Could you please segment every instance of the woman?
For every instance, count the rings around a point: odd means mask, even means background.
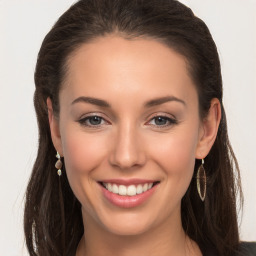
[[[225,113],[222,102],[222,82],[220,65],[216,46],[206,25],[181,3],[170,0],[80,0],[61,16],[44,40],[39,53],[35,74],[36,89],[34,99],[39,128],[39,143],[38,154],[27,190],[24,223],[27,246],[31,255],[121,255],[250,255],[246,251],[250,245],[240,243],[239,239],[236,208],[236,199],[242,199],[238,165],[228,139]]]

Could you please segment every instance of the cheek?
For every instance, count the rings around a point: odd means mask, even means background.
[[[165,174],[166,178],[166,182],[169,184],[168,189],[175,189],[174,193],[179,193],[179,197],[184,195],[189,185],[194,171],[195,159],[195,155],[197,143],[197,134],[196,130],[192,131],[185,131],[179,130],[179,132],[175,132],[164,137],[153,144],[155,145],[152,149],[151,154],[154,159],[158,164]]]
[[[75,129],[71,127],[67,127],[62,137],[62,141],[63,151],[65,158],[66,169],[67,167],[69,172],[75,173],[81,175],[85,174],[91,170],[96,167],[97,163],[103,154],[106,147],[104,144],[104,140],[99,136],[95,136],[92,134],[84,132],[76,128]]]
[[[99,165],[104,157],[107,146],[103,137],[92,133],[86,133],[80,128],[72,124],[68,125],[65,125],[65,130],[63,130],[61,134],[66,174],[71,188],[73,192],[77,198],[83,205],[88,207],[88,209],[91,209],[91,198],[95,197],[92,193],[92,189],[95,184],[92,180],[94,171]]]

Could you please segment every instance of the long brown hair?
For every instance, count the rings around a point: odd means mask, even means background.
[[[230,256],[238,249],[239,239],[237,217],[237,201],[242,202],[242,196],[238,164],[228,139],[226,118],[222,102],[222,80],[220,63],[216,46],[208,29],[204,22],[193,14],[189,8],[175,0],[80,0],[72,6],[61,16],[45,38],[39,51],[35,74],[35,85],[34,104],[37,116],[39,131],[39,142],[37,156],[29,182],[26,193],[24,220],[24,228],[27,247],[30,255],[50,256],[61,255],[74,255],[78,244],[83,234],[83,225],[81,211],[81,205],[72,192],[65,172],[59,177],[54,166],[56,152],[52,143],[48,120],[46,101],[47,97],[52,98],[54,114],[58,117],[59,109],[59,93],[67,71],[67,58],[81,45],[105,35],[114,33],[128,40],[140,37],[159,41],[186,57],[190,74],[195,83],[199,97],[200,115],[202,119],[207,115],[210,105],[211,99],[218,98],[221,104],[222,116],[216,140],[209,154],[205,160],[205,166],[207,177],[207,193],[204,203],[200,199],[196,190],[196,183],[194,177],[182,201],[182,222],[184,230],[193,240],[197,242],[203,252],[206,247],[213,247],[221,255]],[[195,162],[195,173],[200,162]]]

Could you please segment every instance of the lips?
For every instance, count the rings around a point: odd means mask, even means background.
[[[99,182],[104,196],[108,201],[115,205],[120,207],[125,208],[135,207],[145,202],[155,191],[157,186],[160,182],[159,181],[149,180],[134,179],[130,180],[118,180],[106,180]]]

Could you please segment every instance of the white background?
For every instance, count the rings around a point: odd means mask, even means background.
[[[24,193],[36,154],[37,146],[37,127],[33,105],[33,97],[34,87],[33,76],[37,53],[44,37],[56,20],[74,1],[68,0],[0,0],[0,255],[13,256],[27,255],[24,244],[22,220]],[[208,26],[218,47],[222,66],[224,86],[224,104],[226,109],[230,139],[241,167],[242,184],[244,189],[245,203],[240,229],[242,240],[256,240],[256,204],[255,200],[256,190],[256,60],[256,0],[183,0],[182,2],[191,7],[195,14],[204,20]]]

